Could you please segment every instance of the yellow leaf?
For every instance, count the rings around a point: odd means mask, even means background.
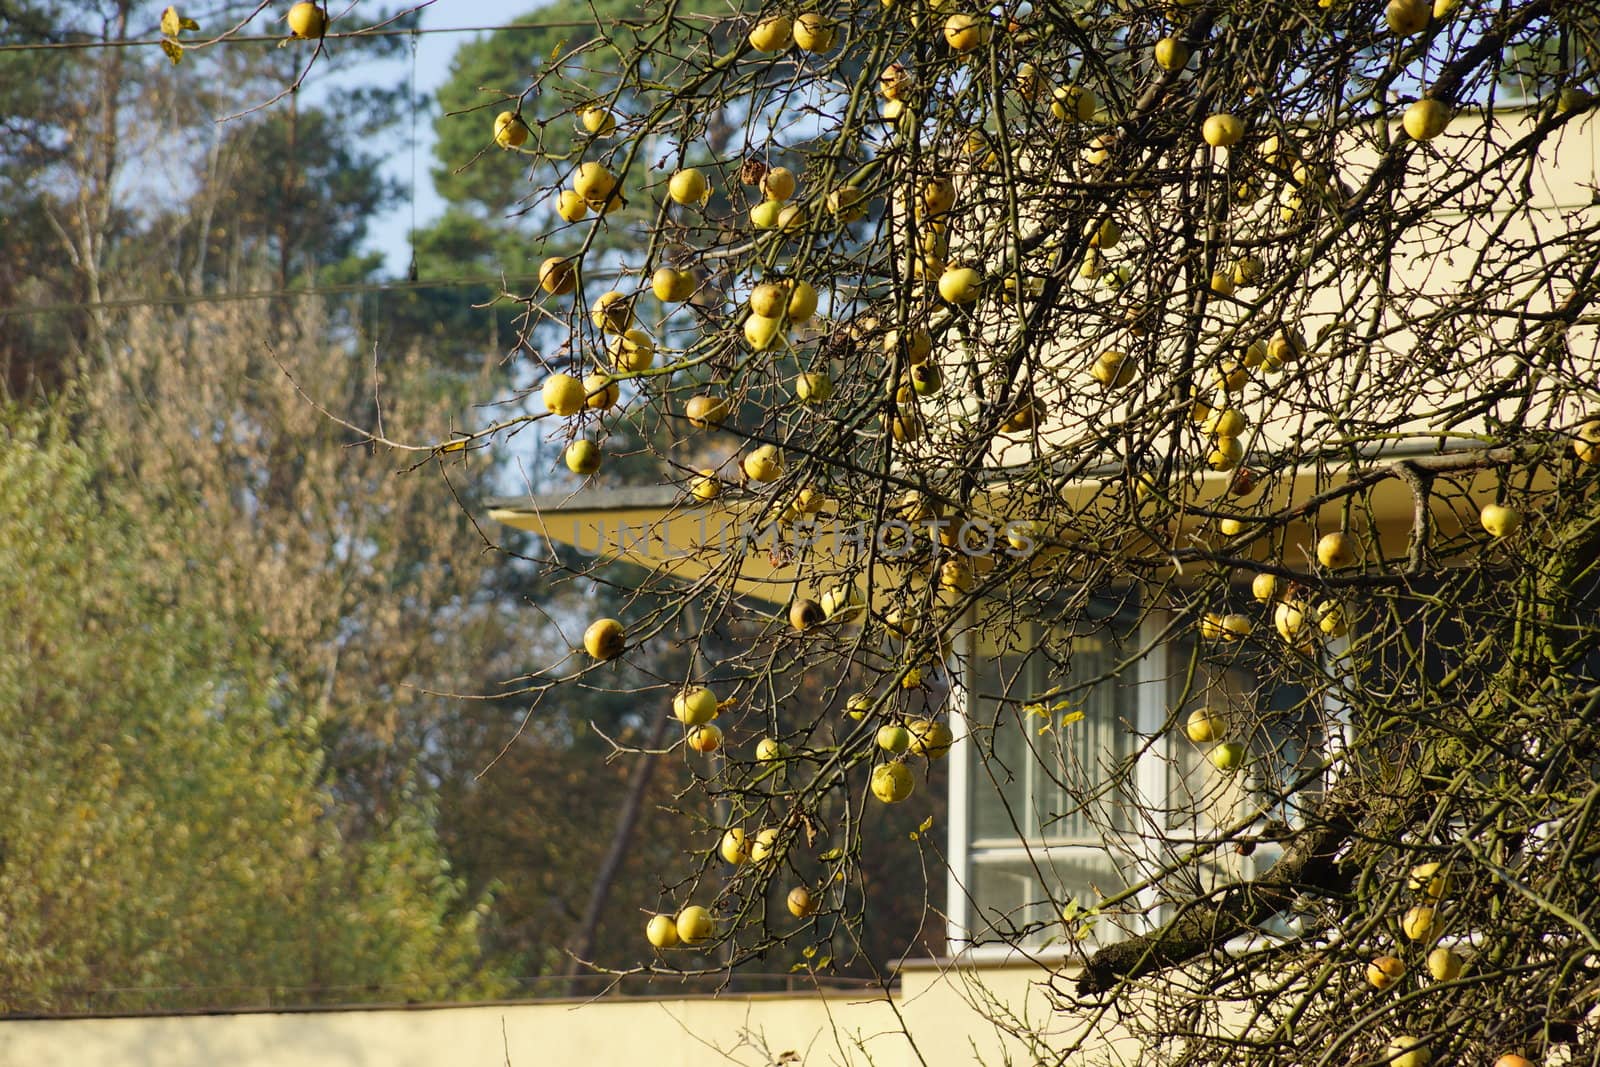
[[[550,55],[551,62],[553,62],[561,55],[568,38],[562,38],[554,46]]]
[[[804,958],[809,960],[815,956],[817,951],[815,946],[808,946],[801,951]]]
[[[462,438],[447,443],[439,447],[437,451],[441,453],[446,453],[464,450],[468,442],[467,438]]]
[[[163,38],[160,43],[163,51],[175,66],[181,61],[183,53],[182,46],[167,38]]]
[[[925,832],[932,827],[935,819],[931,815],[923,820],[919,827],[919,831]]]
[[[1063,715],[1060,722],[1060,726],[1066,726],[1085,719],[1085,713],[1081,711],[1074,711]]]
[[[182,28],[181,19],[175,7],[169,5],[162,13],[160,24],[161,31],[165,36],[176,37]]]
[[[916,831],[911,831],[908,836],[910,840],[914,842],[919,840],[919,833]]]
[[[825,862],[837,861],[843,857],[843,850],[839,848],[833,848],[821,854],[818,858]]]

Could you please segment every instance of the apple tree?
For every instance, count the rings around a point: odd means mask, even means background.
[[[586,474],[620,426],[680,495],[661,519],[704,517],[739,536],[696,538],[690,567],[665,567],[526,688],[602,687],[664,644],[719,641],[717,653],[632,691],[638,703],[684,724],[653,757],[680,763],[683,864],[660,901],[640,901],[638,970],[726,974],[789,945],[819,974],[859,953],[880,887],[864,874],[883,826],[919,842],[930,913],[949,917],[955,950],[1010,946],[1066,959],[1049,988],[1082,1026],[1034,1045],[1038,1060],[1060,1062],[1121,1026],[1160,1062],[1324,1063],[1547,1056],[1593,1037],[1600,686],[1600,537],[1594,73],[1600,21],[1585,7],[1539,0],[1224,0],[1146,5],[861,0],[704,13],[669,3],[606,18],[592,48],[540,61],[516,100],[552,99],[587,135],[549,143],[513,102],[456,118],[500,173],[513,157],[533,180],[504,195],[549,222],[539,285],[517,294],[533,373],[523,413],[450,449],[469,449],[518,429],[593,444],[568,465]],[[929,820],[927,773],[944,759],[961,787],[949,837]],[[553,89],[573,61],[604,73],[608,95],[576,99]]]

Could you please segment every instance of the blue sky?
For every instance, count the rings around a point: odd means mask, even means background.
[[[429,29],[500,25],[520,21],[542,5],[542,0],[438,0],[421,11],[421,26]],[[450,60],[458,47],[482,34],[460,33],[431,33],[418,36],[415,63],[416,92],[430,99],[448,76]],[[408,202],[373,222],[368,245],[386,255],[386,273],[402,277],[409,262],[408,232],[411,225],[412,205]],[[418,225],[424,225],[443,210],[444,203],[433,191],[431,179],[434,110],[418,114],[416,125],[415,168],[417,182],[415,211]],[[337,94],[339,87],[363,81],[390,81],[408,76],[412,64],[408,53],[404,60],[368,63],[325,78],[308,86],[311,93]],[[407,187],[411,184],[413,160],[408,131],[402,126],[387,165],[386,173]],[[341,8],[335,1],[329,8],[337,15]],[[362,13],[358,7],[354,16],[359,19]]]

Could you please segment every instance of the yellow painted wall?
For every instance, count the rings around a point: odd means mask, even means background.
[[[965,1067],[976,1062],[1033,1062],[1035,1058],[1008,1030],[1007,1020],[1041,1026],[1056,1047],[1087,1024],[1085,1015],[1056,1009],[1046,991],[1053,968],[1028,962],[1011,967],[909,968],[893,998],[836,992],[710,997],[571,1001],[418,1009],[12,1021],[0,1022],[0,1064],[24,1067],[457,1067],[712,1067],[716,1065],[763,1067],[792,1049],[805,1065]]]

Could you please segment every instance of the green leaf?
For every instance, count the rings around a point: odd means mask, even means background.
[[[169,38],[163,38],[160,43],[162,49],[174,66],[180,63],[184,52],[183,47]]]

